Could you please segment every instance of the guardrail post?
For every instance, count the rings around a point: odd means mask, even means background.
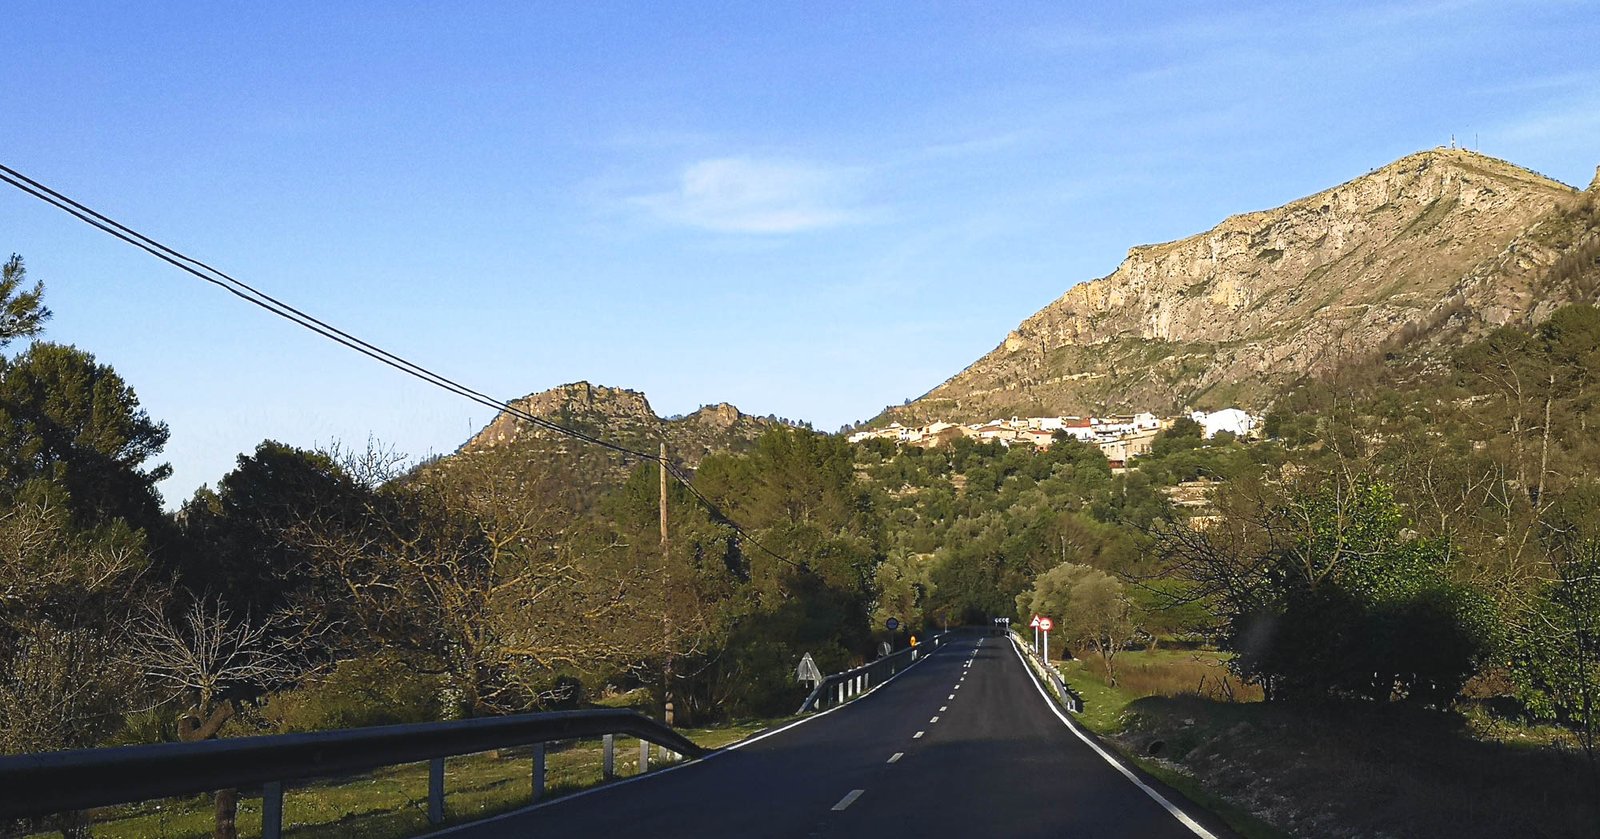
[[[603,739],[603,779],[609,781],[615,778],[614,764],[615,752],[615,734],[604,734]]]
[[[445,811],[444,802],[444,775],[445,761],[442,757],[429,760],[428,819],[431,825],[441,824],[444,820]]]
[[[640,739],[639,744],[639,759],[638,770],[639,774],[645,774],[649,768],[650,744],[647,740]]]
[[[283,786],[281,782],[270,782],[263,785],[262,839],[281,839],[282,828]]]
[[[532,761],[532,791],[531,800],[537,802],[542,798],[545,791],[546,775],[546,745],[543,741],[533,744]]]

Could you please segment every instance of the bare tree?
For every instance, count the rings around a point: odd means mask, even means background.
[[[157,607],[151,607],[131,625],[129,653],[133,662],[186,708],[177,721],[180,741],[191,742],[216,738],[240,709],[240,700],[291,680],[300,668],[294,646],[280,632],[281,619],[273,616],[254,622],[247,616],[237,617],[219,600],[193,602],[176,622]],[[238,790],[229,789],[216,792],[214,839],[236,839]]]

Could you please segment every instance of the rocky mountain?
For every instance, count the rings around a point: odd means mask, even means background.
[[[728,403],[705,406],[690,414],[670,419],[657,416],[642,392],[579,381],[522,397],[511,404],[528,413],[636,451],[655,453],[664,441],[673,461],[692,470],[711,452],[746,450],[766,430],[779,425],[778,421],[747,415]],[[637,459],[550,431],[508,414],[500,414],[437,467],[445,468],[471,461],[512,474],[560,472],[560,483],[570,488],[578,507],[586,506],[606,488],[620,485],[637,463]]]
[[[1351,181],[1275,209],[1232,216],[1207,232],[1169,243],[1134,247],[1113,274],[1076,285],[1011,332],[994,350],[909,405],[888,408],[878,422],[972,421],[1009,416],[1263,406],[1279,386],[1400,343],[1454,340],[1499,324],[1532,320],[1571,299],[1593,299],[1595,290],[1565,274],[1586,273],[1600,237],[1594,211],[1600,176],[1586,193],[1511,164],[1469,151],[1442,148],[1414,154]]]

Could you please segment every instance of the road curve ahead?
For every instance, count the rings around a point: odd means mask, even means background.
[[[1114,766],[1057,714],[1006,637],[961,637],[879,689],[851,703],[747,741],[704,760],[437,834],[452,839],[554,836],[731,837],[903,837],[907,836],[1221,838],[1233,836],[1214,819],[1155,783]]]

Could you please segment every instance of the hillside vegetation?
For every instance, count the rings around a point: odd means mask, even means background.
[[[1486,730],[1518,732],[1540,755],[1570,768],[1549,781],[1547,797],[1565,813],[1600,799],[1600,491],[1595,409],[1600,402],[1600,259],[1595,190],[1582,195],[1472,155],[1434,152],[1292,206],[1295,217],[1390,215],[1385,239],[1359,225],[1328,234],[1388,267],[1344,277],[1414,285],[1326,322],[1362,339],[1335,364],[1309,363],[1293,380],[1252,379],[1272,393],[1264,439],[1206,438],[1192,420],[1175,423],[1128,469],[1115,471],[1096,448],[1061,437],[1046,449],[971,442],[926,449],[845,440],[722,406],[663,421],[639,394],[579,383],[525,399],[528,411],[649,453],[664,439],[691,483],[668,483],[668,545],[660,540],[657,468],[503,416],[453,455],[420,465],[378,445],[311,452],[267,440],[169,516],[155,491],[168,432],[111,366],[81,350],[38,339],[49,312],[15,258],[0,281],[0,343],[30,342],[0,361],[0,747],[10,753],[502,714],[645,696],[652,711],[673,702],[676,724],[791,713],[804,693],[793,667],[809,651],[824,672],[841,670],[936,626],[1042,613],[1059,619],[1058,643],[1088,663],[1107,691],[1164,684],[1149,650],[1197,649],[1209,664],[1191,694],[1229,712],[1250,703],[1281,719],[1338,706],[1431,720],[1469,740]],[[1277,229],[1250,258],[1293,264],[1306,232],[1279,228],[1271,212],[1235,218],[1226,242]],[[1454,261],[1449,290],[1381,246],[1420,237]],[[1070,344],[1086,351],[1177,342],[1184,325],[1158,321],[1149,335]],[[1169,268],[1210,245],[1197,238],[1138,256]],[[223,790],[213,803],[217,836],[232,836],[239,793]],[[1188,401],[1218,365],[1161,392]],[[1138,301],[1126,297],[1103,311],[1144,322]],[[93,815],[65,814],[52,827],[80,835]],[[1508,238],[1493,247],[1466,235],[1465,222]],[[1289,322],[1307,347],[1336,337]],[[1191,312],[1234,299],[1211,285]]]

